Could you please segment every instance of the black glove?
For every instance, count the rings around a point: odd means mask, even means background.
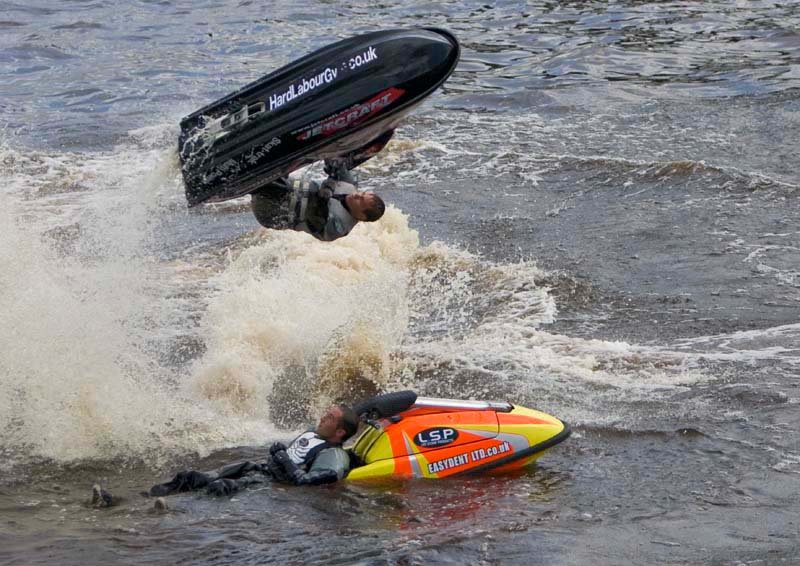
[[[335,191],[335,187],[333,181],[330,179],[326,179],[320,186],[317,193],[320,198],[324,200],[329,200],[333,195]]]
[[[298,480],[304,473],[290,458],[286,451],[278,451],[273,454],[272,458],[283,470],[290,482],[296,484]]]
[[[282,483],[291,483],[290,479],[283,468],[274,458],[270,458],[266,464],[266,473],[272,477],[275,480]]]
[[[210,483],[206,489],[206,492],[211,495],[220,496],[225,496],[230,495],[238,491],[238,484],[236,480],[230,479],[219,479]]]
[[[308,473],[304,471],[293,462],[285,451],[279,451],[273,456],[273,460],[282,467],[285,472],[286,482],[296,485],[316,485],[333,483],[339,480],[338,475],[335,470],[323,469]]]
[[[279,451],[286,451],[286,447],[283,443],[279,442],[276,442],[271,445],[269,449],[270,455],[274,456],[275,453]]]

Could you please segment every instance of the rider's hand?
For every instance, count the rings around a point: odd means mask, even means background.
[[[333,183],[330,179],[326,179],[321,185],[318,190],[318,196],[325,200],[329,200],[333,196],[334,192],[334,188]]]
[[[285,451],[279,451],[274,454],[272,458],[284,471],[284,481],[288,480],[289,483],[298,484],[299,480],[306,474],[294,463]]]
[[[288,465],[290,466],[294,466],[293,462],[285,450],[280,450],[272,453],[272,460],[276,462],[286,470]]]
[[[271,445],[269,449],[270,455],[274,456],[276,452],[281,451],[285,451],[286,447],[283,443],[279,442],[276,442]]]

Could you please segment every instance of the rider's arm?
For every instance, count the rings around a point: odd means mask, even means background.
[[[328,216],[320,239],[324,241],[333,241],[347,235],[357,223],[343,205],[333,199],[333,194],[339,198],[356,191],[356,187],[352,184],[347,182],[333,180],[329,178],[323,185],[329,187],[332,195],[328,209]]]
[[[329,196],[326,191],[321,191],[321,186],[317,183],[312,181],[309,187],[303,191],[304,204],[300,208],[301,213],[298,220],[304,228],[302,229],[311,234],[318,239],[324,239],[324,234],[329,214]]]
[[[305,192],[306,204],[301,207],[302,212],[298,220],[299,229],[306,231],[321,241],[330,242],[347,235],[356,223],[356,222],[344,207],[334,199],[334,195],[343,195],[354,191],[355,187],[349,183],[334,180],[329,178],[321,184],[313,183]]]
[[[323,450],[317,455],[308,472],[305,472],[293,463],[285,451],[280,451],[272,456],[283,468],[294,485],[317,485],[337,482],[345,476],[349,468],[349,456],[343,449],[336,447]]]
[[[330,242],[345,236],[350,233],[349,224],[344,220],[335,215],[330,215],[320,239],[323,241]]]

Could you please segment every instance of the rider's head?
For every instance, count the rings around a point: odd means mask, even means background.
[[[334,405],[327,410],[323,415],[320,420],[316,431],[319,436],[335,444],[341,444],[353,435],[357,431],[358,425],[358,418],[352,409],[345,405]]]
[[[382,199],[374,193],[370,192],[354,192],[347,195],[345,199],[351,215],[358,221],[374,222],[381,218],[385,210],[385,205]]]

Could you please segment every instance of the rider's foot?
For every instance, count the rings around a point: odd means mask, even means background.
[[[98,484],[94,484],[92,488],[92,493],[91,506],[98,508],[109,507],[114,504],[113,497],[111,493],[104,489]]]

